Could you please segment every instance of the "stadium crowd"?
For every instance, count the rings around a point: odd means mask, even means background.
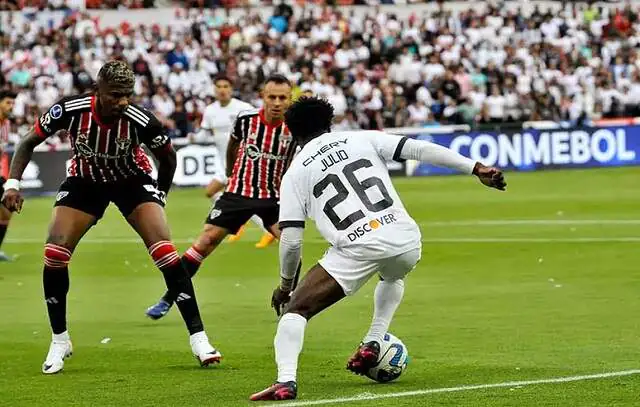
[[[328,98],[337,111],[336,127],[343,129],[430,126],[448,123],[471,124],[534,120],[567,120],[578,124],[586,119],[640,115],[638,108],[640,101],[640,24],[637,11],[630,6],[619,10],[595,7],[571,8],[556,14],[537,8],[529,15],[491,7],[481,13],[472,8],[458,14],[444,11],[422,14],[413,13],[405,20],[371,6],[365,19],[327,7],[310,10],[277,5],[272,16],[264,20],[250,9],[242,18],[221,17],[208,10],[176,9],[175,19],[163,26],[157,24],[134,26],[125,22],[114,28],[102,28],[99,20],[85,13],[69,11],[61,26],[42,26],[35,18],[20,24],[10,19],[2,28],[0,88],[13,88],[18,95],[15,105],[13,134],[23,134],[40,112],[62,96],[89,90],[101,64],[111,58],[127,59],[136,71],[135,102],[155,112],[177,138],[196,135],[205,106],[214,100],[213,78],[222,72],[234,82],[237,98],[259,106],[258,85],[269,74],[280,71],[294,82],[296,96],[308,92]]]

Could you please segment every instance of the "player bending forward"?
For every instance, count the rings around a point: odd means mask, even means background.
[[[2,204],[12,211],[20,212],[23,202],[19,189],[20,180],[36,146],[59,131],[67,131],[72,139],[73,153],[71,168],[57,195],[44,252],[44,269],[43,274],[44,294],[53,335],[51,344],[41,371],[47,375],[63,370],[64,359],[72,354],[72,344],[67,330],[66,311],[69,277],[68,266],[75,248],[83,236],[103,215],[110,202],[114,203],[143,240],[156,265],[162,272],[169,291],[178,298],[177,304],[189,331],[192,351],[203,366],[219,361],[221,356],[210,344],[203,327],[192,283],[170,238],[170,234],[163,209],[176,167],[176,154],[156,117],[146,110],[130,104],[135,80],[134,73],[125,62],[110,61],[99,70],[95,93],[63,98],[46,112],[25,136],[17,148],[11,167],[9,180],[5,183]],[[140,144],[148,146],[159,161],[157,185],[149,175],[151,166]]]
[[[296,142],[304,146],[284,177],[281,189],[280,227],[282,231],[280,242],[281,284],[273,293],[272,304],[279,315],[284,306],[274,342],[278,376],[275,384],[251,396],[251,400],[284,400],[297,398],[296,374],[299,354],[302,348],[305,327],[309,319],[346,296],[353,294],[376,273],[382,278],[375,289],[373,321],[360,346],[348,362],[347,369],[362,375],[377,361],[382,340],[403,297],[405,277],[421,258],[421,235],[418,225],[408,214],[392,184],[385,162],[389,160],[418,160],[476,175],[484,185],[502,190],[507,186],[499,169],[485,167],[446,148],[432,143],[402,138],[376,131],[346,132],[330,132],[334,109],[324,99],[300,98],[286,113],[285,120]],[[304,223],[307,217],[313,219],[319,231],[331,246],[323,257],[308,273],[290,298],[291,285],[301,253]]]

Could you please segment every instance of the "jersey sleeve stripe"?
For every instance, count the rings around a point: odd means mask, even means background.
[[[279,225],[280,230],[291,227],[298,228],[304,228],[305,226],[305,221],[281,221],[280,220]]]
[[[408,139],[405,135],[404,137],[402,137],[398,144],[396,148],[393,156],[393,160],[398,162],[402,162],[407,161],[401,158],[401,156],[402,150],[404,146]]]

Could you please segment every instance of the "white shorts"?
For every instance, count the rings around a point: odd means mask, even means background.
[[[402,279],[414,268],[421,258],[421,248],[416,248],[395,256],[376,260],[356,260],[347,256],[339,250],[331,247],[318,262],[338,283],[343,289],[346,295],[351,295],[358,291],[376,272],[381,278],[391,281]]]

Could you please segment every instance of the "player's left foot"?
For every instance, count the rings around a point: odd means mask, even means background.
[[[0,262],[10,262],[14,260],[14,256],[10,256],[6,254],[2,251],[0,251]]]
[[[191,335],[190,342],[193,354],[200,363],[203,368],[211,364],[219,364],[222,358],[221,353],[210,344],[205,332],[204,331]]]
[[[360,345],[354,354],[352,355],[347,364],[347,369],[359,375],[364,375],[370,368],[374,367],[379,358],[380,350],[380,346],[378,342],[372,341]]]
[[[62,371],[64,364],[64,360],[72,355],[72,344],[70,340],[57,340],[53,339],[51,343],[48,353],[42,367],[42,373],[47,374],[54,374]]]
[[[275,238],[271,233],[265,232],[258,243],[256,243],[255,247],[260,249],[268,247],[275,239]]]
[[[165,300],[161,299],[160,301],[147,309],[146,314],[148,317],[154,320],[158,320],[167,314],[171,308],[172,305]]]
[[[297,395],[297,385],[295,381],[291,381],[283,383],[278,382],[260,392],[253,394],[250,398],[251,401],[272,401],[289,400],[296,399]]]

